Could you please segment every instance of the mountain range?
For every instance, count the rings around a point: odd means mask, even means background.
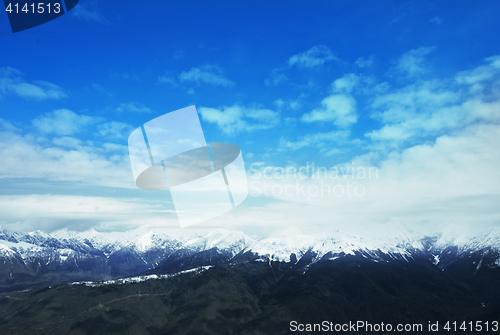
[[[0,310],[0,333],[25,334],[290,334],[290,323],[293,319],[299,323],[321,323],[325,320],[340,324],[360,320],[373,323],[409,323],[427,326],[427,322],[440,322],[441,327],[448,322],[498,322],[500,315],[500,232],[497,228],[463,231],[452,228],[432,233],[420,233],[395,225],[387,228],[358,231],[354,229],[333,229],[321,232],[296,226],[288,227],[260,240],[238,231],[219,229],[204,233],[167,234],[141,229],[120,233],[101,233],[94,231],[79,233],[61,231],[49,234],[41,232],[25,233],[1,232],[0,237],[0,273],[1,277]],[[474,334],[476,329],[460,332],[464,334]],[[381,334],[364,330],[365,334]]]
[[[452,229],[426,234],[412,232],[398,225],[383,230],[359,233],[337,229],[315,233],[296,226],[278,231],[266,238],[258,240],[239,231],[219,229],[204,233],[194,233],[177,234],[175,238],[170,235],[142,228],[125,232],[101,233],[94,230],[79,233],[62,230],[50,234],[39,231],[28,233],[0,231],[0,292],[10,291],[74,281],[99,281],[144,274],[162,273],[167,274],[199,267],[246,260],[250,259],[265,262],[275,261],[292,264],[298,263],[308,265],[323,260],[334,260],[350,255],[359,255],[374,262],[388,262],[392,260],[424,260],[443,271],[452,270],[455,264],[465,259],[474,260],[471,264],[475,273],[482,268],[496,268],[500,266],[500,229],[492,228],[474,232],[462,232]]]

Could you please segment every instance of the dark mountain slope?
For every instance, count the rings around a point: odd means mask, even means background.
[[[162,279],[152,279],[136,283],[116,284],[103,284],[93,287],[82,285],[64,285],[24,292],[0,294],[0,334],[241,334],[290,334],[289,322],[293,320],[302,323],[319,323],[325,320],[337,323],[361,320],[376,323],[420,323],[427,325],[427,321],[499,320],[500,310],[474,283],[443,271],[426,259],[405,261],[375,262],[360,255],[350,255],[333,260],[323,260],[309,265],[278,262],[246,261],[215,266],[205,271],[183,273]],[[489,283],[492,291],[498,292],[497,276],[486,275],[480,285]],[[479,272],[473,276],[482,276]]]

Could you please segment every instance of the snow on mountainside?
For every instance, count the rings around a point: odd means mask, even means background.
[[[290,261],[290,256],[293,252],[299,258],[309,251],[314,251],[319,257],[328,253],[337,254],[353,254],[358,251],[377,251],[388,254],[410,255],[413,251],[420,250],[431,251],[434,255],[451,246],[456,246],[459,252],[471,252],[490,247],[500,249],[500,228],[492,228],[476,232],[448,229],[430,236],[409,231],[397,225],[388,229],[367,231],[327,230],[319,232],[312,232],[296,226],[278,231],[263,240],[256,240],[239,231],[219,229],[202,234],[192,234],[179,235],[173,238],[166,234],[142,228],[125,232],[100,233],[94,230],[79,233],[63,230],[49,234],[38,231],[26,234],[18,233],[0,232],[0,255],[17,254],[23,258],[47,252],[52,253],[59,250],[63,254],[74,252],[85,254],[101,255],[108,258],[117,253],[125,250],[139,254],[145,254],[154,250],[168,249],[172,251],[183,249],[198,252],[215,248],[229,252],[234,256],[243,251],[250,251],[264,257],[268,257],[273,260]]]
[[[216,248],[220,250],[227,250],[231,252],[234,257],[237,254],[242,250],[250,246],[254,245],[257,241],[243,233],[238,231],[233,231],[221,229],[217,229],[204,235],[200,235],[195,237],[191,237],[185,240],[183,244],[185,247],[194,249],[200,251]]]
[[[172,273],[202,266],[215,265],[231,261],[249,260],[278,261],[306,264],[314,263],[320,260],[333,260],[349,255],[361,256],[374,261],[424,259],[443,269],[462,259],[473,261],[475,271],[485,266],[490,268],[500,266],[500,229],[496,227],[479,231],[468,231],[451,228],[429,234],[407,230],[399,225],[386,226],[362,230],[351,227],[319,231],[305,227],[294,226],[278,231],[264,239],[256,240],[239,231],[219,229],[200,234],[190,230],[175,232],[175,238],[168,234],[141,228],[125,232],[100,233],[94,230],[77,233],[64,230],[49,234],[43,232],[21,233],[0,232],[0,291],[54,282],[105,280],[142,274],[153,274]]]
[[[370,254],[373,251],[379,251],[386,254],[392,254],[409,255],[411,251],[424,248],[420,240],[412,236],[404,229],[384,231],[383,233],[377,232],[358,234],[354,232],[336,230],[330,231],[323,231],[315,234],[305,233],[298,227],[292,227],[288,229],[279,231],[252,246],[249,250],[262,256],[267,257],[273,260],[286,261],[290,261],[290,256],[293,252],[299,260],[306,252],[311,251],[316,253],[316,259],[320,258],[328,253],[334,254],[353,254],[358,251],[363,251]]]
[[[424,234],[420,232],[410,232],[399,225],[393,225],[384,229],[373,229],[369,231],[363,230],[347,229],[324,231],[316,233],[304,232],[304,228],[294,227],[276,232],[267,238],[256,243],[247,250],[266,258],[288,262],[292,253],[299,259],[308,252],[312,250],[316,255],[315,259],[319,259],[328,254],[337,255],[341,254],[350,255],[360,252],[377,260],[379,253],[401,256],[406,259],[417,252],[429,252],[436,257],[444,250],[452,246],[457,248],[459,253],[472,253],[487,248],[492,248],[500,251],[500,228],[492,228],[475,232],[471,231],[461,231],[457,229],[448,229],[430,234]]]

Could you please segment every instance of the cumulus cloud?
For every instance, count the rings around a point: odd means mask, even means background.
[[[16,95],[25,98],[32,98],[40,100],[51,99],[57,99],[66,98],[67,95],[62,88],[49,82],[40,80],[31,82],[24,80],[21,72],[11,67],[0,68],[0,95]]]
[[[292,56],[288,61],[288,66],[291,67],[296,66],[306,68],[312,68],[320,66],[326,63],[337,59],[328,47],[324,45],[316,45],[307,51]]]
[[[212,65],[207,65],[200,67],[194,67],[190,70],[186,72],[182,72],[179,76],[179,80],[182,82],[192,82],[198,84],[204,83],[217,86],[228,87],[232,87],[235,85],[234,82],[223,76],[222,71],[219,67]]]
[[[79,131],[84,127],[97,122],[102,119],[99,118],[85,115],[79,115],[68,109],[59,109],[43,115],[33,120],[32,123],[38,130],[45,134],[68,135],[74,134]]]
[[[261,129],[267,129],[278,125],[280,118],[279,113],[268,109],[262,109],[250,107],[245,107],[237,105],[234,105],[229,107],[213,108],[201,107],[199,111],[204,121],[218,125],[221,130],[228,135],[232,135],[237,133],[246,131],[248,132]]]

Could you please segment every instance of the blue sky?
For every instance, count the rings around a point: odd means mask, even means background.
[[[222,1],[209,3],[201,1],[152,2],[82,1],[73,11],[49,23],[12,35],[6,15],[0,16],[0,148],[2,159],[0,170],[0,227],[7,229],[33,230],[76,229],[126,229],[139,225],[175,224],[175,215],[167,194],[136,189],[128,160],[127,139],[132,130],[159,115],[191,105],[197,106],[207,142],[227,142],[239,145],[255,192],[240,207],[210,223],[241,228],[283,226],[292,221],[299,224],[316,223],[333,226],[353,221],[399,222],[417,224],[424,222],[496,223],[500,177],[495,168],[500,161],[496,144],[500,138],[500,56],[498,2],[390,1]],[[266,180],[257,178],[255,171],[270,167],[301,167],[313,162],[317,167],[377,167],[380,176],[375,180],[356,180],[366,191],[362,197],[310,197],[256,194]],[[275,179],[267,181],[278,188],[297,181]],[[300,180],[310,186],[315,180]]]

